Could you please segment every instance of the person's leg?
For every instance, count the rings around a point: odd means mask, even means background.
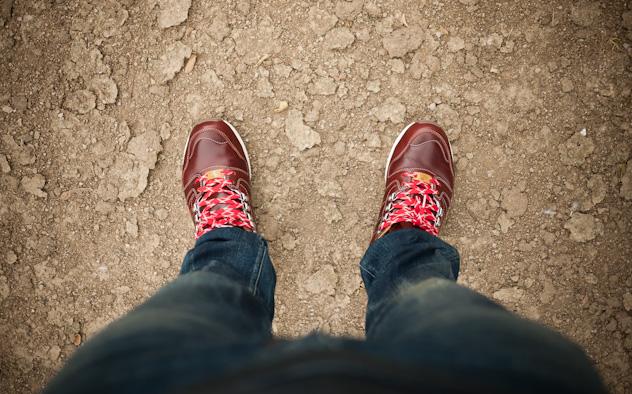
[[[413,123],[404,129],[394,144],[386,166],[386,193],[372,242],[361,263],[361,271],[368,296],[366,334],[368,343],[395,360],[415,363],[421,367],[447,370],[456,379],[486,376],[487,383],[516,392],[520,390],[539,392],[545,387],[573,391],[601,392],[603,388],[599,377],[587,356],[579,347],[559,334],[541,325],[516,316],[485,297],[455,283],[459,272],[459,256],[457,250],[437,237],[450,205],[454,188],[454,174],[450,144],[444,131],[434,123]]]
[[[417,229],[402,229],[388,234],[371,245],[361,263],[362,276],[368,293],[366,332],[368,342],[375,344],[391,357],[397,360],[453,370],[455,375],[462,378],[486,376],[486,382],[511,389],[529,391],[545,388],[578,392],[604,392],[603,385],[591,362],[580,347],[549,328],[519,317],[484,296],[454,283],[458,275],[459,259],[456,250],[438,238]]]
[[[116,392],[120,393],[167,392],[218,375],[239,365],[271,339],[271,321],[273,316],[275,276],[268,254],[266,242],[257,234],[236,228],[222,228],[207,233],[197,240],[195,247],[187,253],[182,268],[182,275],[144,303],[105,329],[79,349],[47,387],[46,393],[75,393]]]
[[[156,393],[172,391],[221,374],[238,366],[271,339],[271,323],[274,311],[275,275],[265,240],[256,234],[250,197],[251,170],[247,152],[242,139],[232,125],[220,120],[198,123],[189,135],[184,157],[182,181],[184,195],[195,227],[196,245],[185,257],[180,277],[127,315],[109,326],[79,349],[47,387],[47,393],[144,392]]]
[[[410,289],[427,279],[440,278],[456,281],[459,272],[460,262],[457,250],[440,239],[416,228],[394,231],[372,243],[361,261],[360,267],[368,298],[365,327],[367,338],[378,337],[382,328],[380,324],[387,313],[392,311],[394,302],[401,300],[400,296],[403,290]]]

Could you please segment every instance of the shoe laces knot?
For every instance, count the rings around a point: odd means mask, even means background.
[[[211,171],[199,176],[195,180],[197,195],[193,205],[196,239],[213,229],[225,227],[239,227],[249,231],[255,231],[255,227],[248,195],[240,191],[238,187],[230,177],[235,172],[230,170],[221,170],[219,171]]]
[[[378,233],[382,234],[388,230],[397,223],[408,223],[416,227],[433,235],[437,236],[444,212],[443,208],[439,201],[438,181],[433,177],[421,172],[406,172],[403,179],[409,179],[402,183],[399,189],[390,194],[387,199],[384,210],[384,215],[378,227]]]

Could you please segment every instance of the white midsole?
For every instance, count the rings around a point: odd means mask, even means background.
[[[409,128],[418,122],[413,122],[408,125],[400,132],[392,146],[390,152],[386,161],[385,172],[384,177],[386,182],[388,178],[389,167],[395,150],[397,146]],[[453,161],[453,153],[451,144],[448,139],[449,148],[452,161]]]
[[[397,145],[401,140],[406,132],[411,126],[415,124],[415,122],[411,123],[407,126],[400,132],[392,146],[392,147],[386,161],[385,173],[384,175],[385,181],[387,180],[388,176],[388,172],[391,160]]]
[[[234,133],[238,140],[243,151],[245,155],[248,167],[248,173],[251,178],[252,174],[251,164],[248,152],[245,144],[242,138],[238,132],[234,127],[232,124],[227,121],[222,119],[223,122],[227,124]],[[185,145],[182,157],[183,157],[183,163],[184,165],[184,161],[190,140],[190,138],[188,138],[186,145]]]

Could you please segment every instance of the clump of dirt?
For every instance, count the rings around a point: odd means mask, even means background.
[[[631,392],[632,318],[632,141],[632,3],[621,1],[456,2],[383,0],[268,1],[108,0],[97,2],[0,0],[0,296],[0,392],[36,392],[74,350],[96,331],[143,300],[176,275],[184,252],[193,244],[193,230],[180,193],[180,157],[189,129],[201,119],[220,117],[230,120],[246,138],[254,168],[254,196],[260,231],[269,239],[279,278],[275,332],[290,337],[318,329],[337,334],[362,335],[365,296],[356,266],[368,243],[382,193],[384,162],[395,135],[410,121],[428,118],[445,126],[454,147],[457,170],[457,193],[443,235],[459,248],[463,258],[462,283],[496,299],[514,311],[558,329],[587,348],[614,393]]]

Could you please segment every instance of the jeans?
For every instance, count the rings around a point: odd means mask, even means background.
[[[508,392],[605,392],[599,375],[581,348],[559,334],[539,324],[521,318],[481,295],[456,284],[459,268],[459,256],[456,249],[436,237],[417,229],[402,229],[388,234],[371,244],[361,262],[360,269],[368,295],[366,322],[366,339],[338,338],[316,333],[294,341],[273,338],[270,325],[274,314],[275,273],[269,255],[266,241],[258,235],[235,228],[220,228],[203,235],[185,257],[180,276],[144,303],[106,328],[78,350],[45,389],[45,393],[106,393],[171,392],[206,381],[221,380],[223,376],[238,374],[246,367],[252,370],[277,360],[316,350],[336,352],[342,350],[400,365],[412,366],[414,372],[435,371],[462,383],[477,379]],[[434,391],[430,388],[419,387],[419,391]]]

